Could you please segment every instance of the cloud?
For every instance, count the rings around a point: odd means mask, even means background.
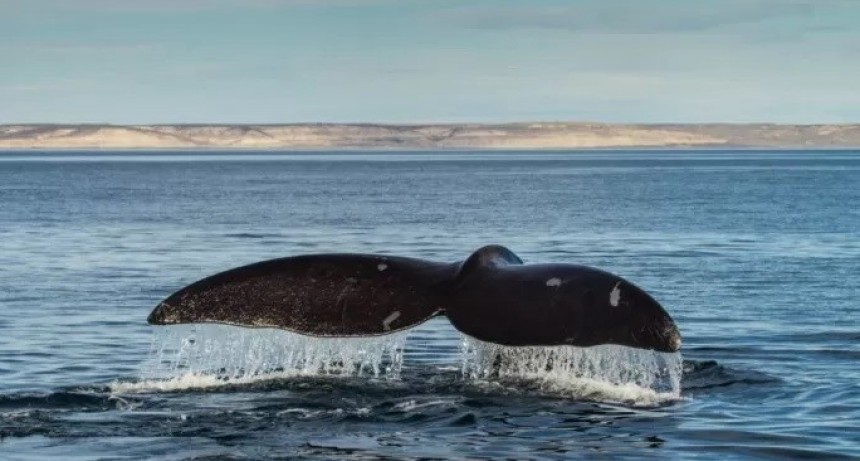
[[[470,6],[448,9],[440,14],[441,18],[470,28],[497,29],[525,28],[570,30],[603,33],[622,33],[639,34],[700,32],[727,26],[753,24],[774,19],[796,18],[807,19],[813,18],[819,8],[858,5],[840,0],[700,0],[693,1],[640,0],[583,0],[564,4],[519,6]]]
[[[395,0],[12,0],[12,10],[15,10],[15,3],[20,8],[39,8],[55,10],[78,11],[161,12],[189,12],[225,9],[264,9],[292,7],[324,7],[347,6],[370,6],[387,3],[393,3]]]
[[[92,80],[80,79],[59,79],[52,81],[45,81],[25,83],[20,83],[0,84],[0,92],[13,93],[34,93],[57,92],[64,92],[98,88],[97,82]]]
[[[0,44],[0,52],[7,51],[30,53],[82,54],[103,54],[107,53],[116,54],[131,54],[148,53],[156,51],[161,48],[159,45],[148,43],[111,43],[69,42],[33,41],[25,42],[18,41]]]

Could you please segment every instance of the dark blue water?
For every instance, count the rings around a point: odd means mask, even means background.
[[[7,153],[0,155],[0,460],[89,459],[562,459],[860,459],[860,152],[629,152],[201,154],[195,153]],[[340,377],[277,373],[214,386],[180,368],[154,379],[151,364],[171,360],[171,352],[150,352],[190,336],[237,339],[235,328],[169,332],[146,325],[145,316],[160,299],[184,285],[213,272],[262,259],[313,252],[376,252],[454,261],[487,243],[505,244],[529,262],[557,261],[593,265],[621,274],[651,292],[672,314],[684,334],[682,395],[654,401],[638,391],[583,390],[582,384],[477,378],[463,373],[462,338],[443,321],[431,321],[405,339],[401,374]],[[286,347],[298,340],[262,330],[215,354],[244,356],[243,368],[265,347]]]

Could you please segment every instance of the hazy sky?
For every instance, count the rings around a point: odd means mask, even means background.
[[[860,122],[860,0],[542,0],[514,1],[390,0],[0,0],[0,122],[105,122],[116,123],[364,121],[389,122],[572,120],[656,122],[743,121],[806,122]]]

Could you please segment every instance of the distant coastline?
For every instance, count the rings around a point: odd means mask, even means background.
[[[785,124],[618,124],[578,122],[533,122],[535,123],[390,125],[384,124],[283,124],[277,125],[225,124],[129,125],[88,124],[40,124],[0,125],[0,150],[41,149],[353,149],[554,149],[609,148],[843,148],[860,147],[860,124],[789,125]]]

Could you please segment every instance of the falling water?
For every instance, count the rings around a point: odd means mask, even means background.
[[[308,337],[276,329],[250,329],[221,325],[193,325],[164,328],[155,333],[149,358],[143,365],[140,380],[112,384],[114,392],[158,390],[174,390],[246,383],[258,380],[302,376],[335,376],[398,379],[402,369],[407,333],[371,337],[341,338]],[[680,354],[668,354],[611,345],[583,348],[566,346],[552,347],[506,347],[464,337],[460,358],[463,379],[476,383],[494,381],[536,386],[540,391],[580,399],[626,402],[649,405],[680,398],[682,365]]]
[[[567,346],[541,347],[510,347],[464,338],[462,370],[464,377],[475,380],[494,379],[535,383],[542,390],[557,394],[562,394],[577,398],[620,401],[647,405],[681,398],[682,357],[677,353],[669,354],[614,345],[604,345],[586,348]]]
[[[113,391],[156,390],[169,390],[251,382],[256,380],[300,376],[346,376],[396,379],[400,376],[406,333],[360,338],[330,338],[310,337],[275,329],[250,329],[211,324],[163,328],[155,334],[149,356],[142,366],[141,380],[134,383],[113,383]]]

